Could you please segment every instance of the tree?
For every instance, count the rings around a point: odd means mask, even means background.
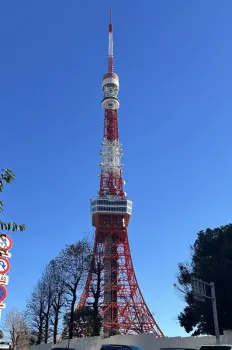
[[[109,337],[112,336],[119,335],[123,334],[117,329],[111,329],[109,333]]]
[[[60,265],[58,260],[54,258],[46,267],[30,298],[27,303],[26,309],[26,313],[32,333],[36,338],[36,343],[39,344],[42,342],[47,343],[51,335],[53,335],[53,342],[56,343],[57,339],[59,318],[63,307],[66,305],[67,297],[67,291],[65,279],[65,274]]]
[[[40,285],[41,291],[41,295],[43,299],[43,306],[44,326],[44,342],[48,344],[48,341],[50,333],[49,334],[50,328],[50,324],[52,312],[52,308],[54,297],[53,290],[54,286],[52,272],[47,266],[41,278]]]
[[[67,287],[65,279],[65,272],[61,264],[60,266],[59,261],[58,259],[54,259],[49,263],[48,268],[49,275],[52,293],[53,297],[52,298],[52,309],[51,320],[53,336],[53,343],[56,344],[57,340],[59,321],[60,315],[67,303]]]
[[[187,305],[185,306],[183,311],[179,314],[178,319],[180,324],[188,333],[192,332],[192,335],[208,334],[215,335],[213,320],[212,305],[210,299],[203,302],[195,300],[192,293],[191,286],[191,278],[194,277],[202,280],[208,283],[213,282],[215,283],[217,303],[219,323],[220,332],[222,333],[224,329],[232,329],[232,286],[231,282],[232,278],[232,224],[212,229],[207,229],[198,233],[197,238],[194,244],[191,248],[192,257],[190,263],[180,263],[178,267],[177,283],[175,286],[182,294]]]
[[[89,255],[87,267],[88,277],[91,281],[89,287],[91,293],[91,297],[92,301],[88,306],[80,307],[74,312],[73,321],[73,334],[75,337],[90,336],[99,336],[101,331],[102,323],[102,318],[99,312],[99,306],[100,298],[102,298],[101,286],[103,279],[104,255],[102,250],[96,251],[96,244],[93,249],[93,254]],[[64,318],[64,323],[65,327],[63,335],[67,335],[67,326],[68,314],[66,314]],[[89,246],[91,247],[91,242]]]
[[[31,333],[35,338],[35,340],[36,344],[40,344],[43,342],[44,338],[44,330],[45,316],[44,311],[46,307],[45,303],[45,299],[43,285],[40,279],[31,295],[31,296],[27,302],[25,316],[28,322],[28,323]]]
[[[74,319],[74,314],[77,298],[77,293],[81,287],[82,288],[88,272],[91,256],[91,248],[89,242],[85,239],[79,241],[75,244],[68,245],[66,248],[62,250],[57,260],[63,271],[65,271],[64,277],[65,283],[67,290],[67,294],[69,313],[69,339],[73,339]]]
[[[69,311],[69,336],[71,340],[73,335],[74,319],[74,314],[76,303],[78,293],[79,293],[85,279],[89,267],[89,263],[91,255],[91,250],[89,242],[85,239],[84,239],[68,246],[60,252],[59,256],[52,260],[50,262],[45,269],[29,300],[28,300],[26,308],[26,313],[32,334],[36,337],[36,343],[39,344],[43,342],[47,343],[51,335],[53,336],[53,342],[56,344],[59,327],[60,314],[64,311]]]
[[[3,192],[4,186],[4,184],[8,184],[15,179],[15,174],[13,174],[11,170],[7,169],[3,169],[1,174],[0,175],[0,192]],[[23,224],[18,224],[14,222],[4,222],[0,220],[0,226],[1,230],[12,231],[24,231],[25,229],[25,225]],[[3,203],[4,202],[0,201],[0,212],[4,211],[3,210]],[[0,236],[2,235],[1,233]]]
[[[59,279],[63,276],[58,276],[58,272],[56,269],[54,261],[52,261],[45,269],[30,298],[27,303],[26,308],[26,313],[31,330],[32,334],[37,338],[36,343],[39,344],[42,342],[47,343],[52,332],[53,334],[53,340],[55,344],[58,330],[58,324],[60,308],[63,306],[63,295],[61,294],[65,292],[60,290],[60,283]]]
[[[13,309],[7,313],[5,321],[5,326],[6,330],[10,333],[13,350],[24,349],[29,349],[30,343],[30,339],[31,337],[26,324],[21,313],[15,309]]]

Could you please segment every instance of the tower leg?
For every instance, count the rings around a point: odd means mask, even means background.
[[[104,248],[104,304],[106,309],[104,319],[104,333],[107,337],[113,328],[118,328],[117,315],[117,290],[116,285],[117,287],[117,247],[114,241],[113,234],[109,234],[105,239]]]

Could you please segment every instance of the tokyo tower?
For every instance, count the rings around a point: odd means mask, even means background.
[[[118,124],[118,119],[117,115],[120,103],[117,97],[119,89],[119,77],[114,72],[113,39],[113,28],[110,13],[108,57],[108,71],[103,77],[102,85],[103,93],[102,106],[104,110],[104,129],[101,153],[101,159],[100,190],[96,198],[91,199],[90,207],[92,220],[92,224],[95,228],[95,241],[93,250],[92,267],[89,272],[85,287],[79,302],[77,309],[89,306],[97,307],[103,321],[103,326],[104,334],[110,334],[111,330],[116,329],[125,334],[148,333],[154,333],[158,337],[162,337],[163,334],[153,317],[145,302],[138,284],[133,266],[128,239],[127,229],[132,211],[132,201],[128,199],[123,189],[121,156],[122,158],[122,146],[119,141]]]

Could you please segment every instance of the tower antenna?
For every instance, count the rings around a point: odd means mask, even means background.
[[[112,9],[110,9],[110,24],[112,24]]]
[[[114,64],[113,47],[113,33],[112,16],[112,11],[110,8],[110,16],[109,31],[109,35],[108,52],[108,73],[113,73],[114,68]]]

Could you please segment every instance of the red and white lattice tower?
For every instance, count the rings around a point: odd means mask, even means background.
[[[124,334],[137,333],[155,333],[157,337],[162,337],[163,334],[153,317],[144,300],[137,281],[132,262],[128,239],[127,229],[132,211],[132,201],[127,198],[126,194],[123,190],[122,169],[121,159],[122,153],[122,146],[119,141],[117,112],[119,107],[119,101],[117,97],[119,89],[119,78],[114,72],[113,43],[113,30],[110,15],[109,34],[108,73],[104,74],[102,85],[104,96],[102,101],[102,105],[104,109],[104,134],[102,143],[101,160],[100,190],[97,198],[91,199],[91,208],[92,224],[96,228],[95,235],[95,242],[93,252],[92,268],[89,272],[86,284],[77,308],[80,309],[86,306],[94,306],[94,301],[103,319],[103,327],[105,335],[113,329],[117,329]],[[97,265],[100,268],[97,275]]]

